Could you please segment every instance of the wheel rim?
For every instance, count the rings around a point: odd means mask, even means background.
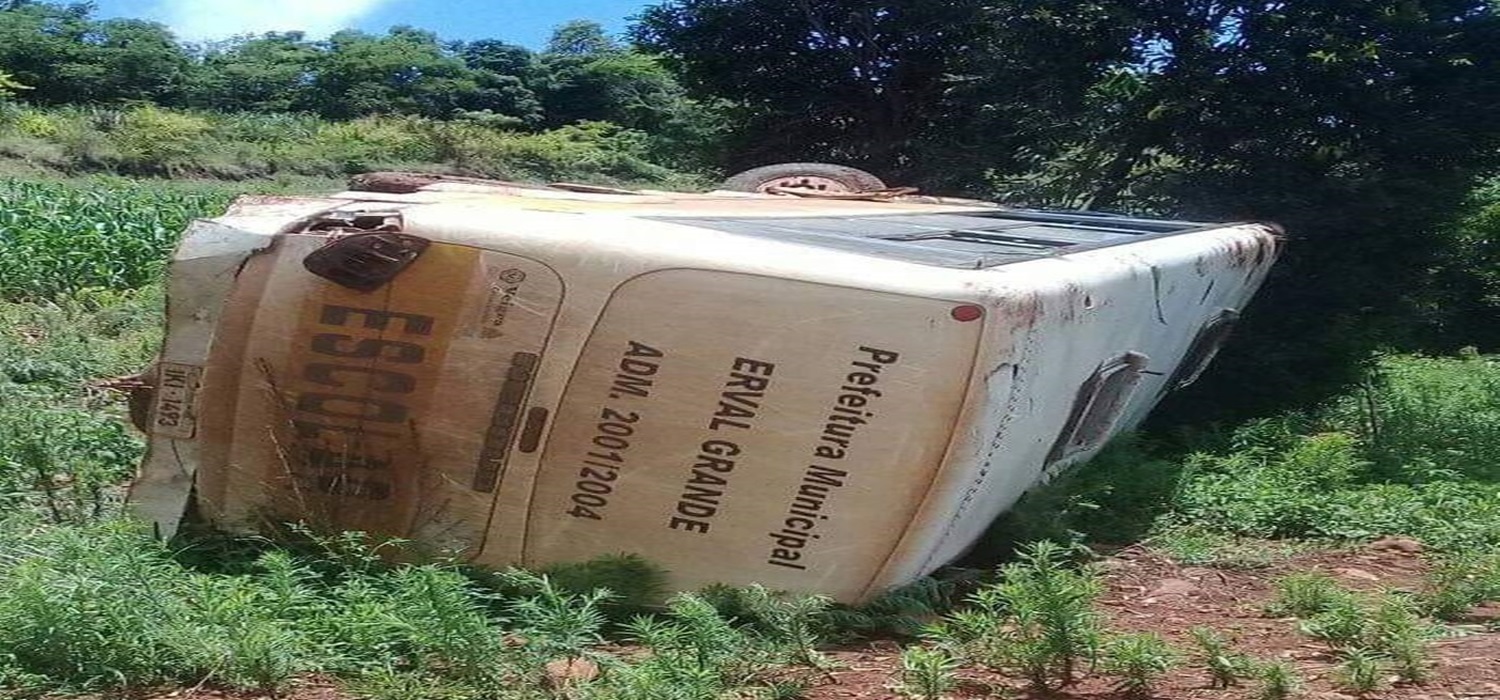
[[[776,178],[756,185],[756,192],[766,193],[774,189],[808,189],[822,192],[839,193],[851,193],[860,191],[850,187],[847,183],[831,178],[813,175],[796,175]]]

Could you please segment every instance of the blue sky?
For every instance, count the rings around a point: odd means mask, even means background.
[[[616,33],[624,30],[627,18],[653,2],[642,0],[96,0],[100,17],[137,17],[163,22],[187,40],[215,39],[239,33],[301,29],[318,38],[346,26],[380,33],[392,25],[406,24],[434,31],[446,39],[495,38],[536,48],[544,44],[552,27],[572,19],[592,19]]]

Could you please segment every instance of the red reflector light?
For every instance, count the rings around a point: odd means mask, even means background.
[[[982,307],[970,304],[955,306],[951,312],[951,316],[956,320],[962,322],[968,322],[980,319],[984,313]]]

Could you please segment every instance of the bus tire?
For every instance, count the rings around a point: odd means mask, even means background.
[[[851,167],[822,163],[782,163],[755,168],[738,173],[726,179],[720,186],[725,190],[747,192],[767,192],[773,188],[802,188],[834,193],[853,193],[886,190],[885,182],[873,174]]]

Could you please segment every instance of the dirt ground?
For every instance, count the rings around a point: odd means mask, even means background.
[[[1272,581],[1291,571],[1319,570],[1358,590],[1417,589],[1428,565],[1407,540],[1383,542],[1353,550],[1299,554],[1260,569],[1234,569],[1181,566],[1157,552],[1136,548],[1122,550],[1105,561],[1107,590],[1101,604],[1111,629],[1123,631],[1155,631],[1186,653],[1193,648],[1188,630],[1198,625],[1213,628],[1232,640],[1234,649],[1262,660],[1278,658],[1294,663],[1302,679],[1302,689],[1295,697],[1311,700],[1352,700],[1355,696],[1338,690],[1331,676],[1336,663],[1326,646],[1296,632],[1296,620],[1268,618],[1263,611],[1272,594]],[[1500,616],[1500,607],[1489,607],[1454,625],[1455,634],[1434,641],[1432,679],[1420,685],[1395,685],[1390,678],[1383,690],[1363,696],[1371,700],[1465,700],[1500,697],[1500,633],[1486,631]],[[826,651],[838,666],[804,696],[809,700],[896,699],[901,647],[894,641],[880,640]],[[948,696],[954,700],[991,697],[1030,700],[1116,700],[1126,697],[1112,688],[1112,680],[1097,674],[1085,678],[1072,687],[1043,696],[1030,692],[1020,680],[976,669],[965,669],[960,687]],[[1162,681],[1153,698],[1176,699],[1250,700],[1255,697],[1253,683],[1231,689],[1211,689],[1201,665],[1190,660]],[[283,700],[348,700],[332,682],[309,678],[279,697]],[[252,700],[249,696],[226,694],[205,688],[150,695],[149,700]]]
[[[1112,630],[1159,633],[1184,652],[1194,649],[1189,630],[1197,626],[1209,627],[1232,640],[1233,648],[1261,660],[1281,658],[1294,664],[1303,680],[1301,697],[1310,700],[1348,700],[1356,696],[1338,690],[1332,675],[1336,662],[1325,645],[1296,632],[1296,620],[1268,618],[1263,611],[1273,595],[1273,581],[1288,572],[1314,570],[1329,573],[1353,590],[1418,589],[1427,566],[1421,556],[1410,551],[1415,542],[1385,541],[1355,550],[1298,555],[1264,568],[1247,570],[1181,566],[1159,554],[1143,549],[1124,549],[1105,562],[1107,590],[1101,603]],[[1485,608],[1453,626],[1463,636],[1446,636],[1433,642],[1433,677],[1421,685],[1395,686],[1390,678],[1383,690],[1362,697],[1385,700],[1463,700],[1500,697],[1500,633],[1486,632],[1486,623],[1500,618],[1500,608]],[[807,697],[812,700],[893,698],[899,665],[899,648],[894,642],[877,642],[831,654],[843,668],[832,673],[836,682],[816,687]],[[1049,698],[1053,700],[1113,700],[1126,696],[1113,690],[1111,679],[1098,676],[1086,678],[1074,686],[1045,696],[1028,692],[1023,681],[977,670],[964,670],[962,686],[949,697]],[[1253,683],[1231,689],[1211,689],[1201,664],[1190,659],[1162,681],[1154,697],[1166,699],[1248,700],[1255,697]]]

